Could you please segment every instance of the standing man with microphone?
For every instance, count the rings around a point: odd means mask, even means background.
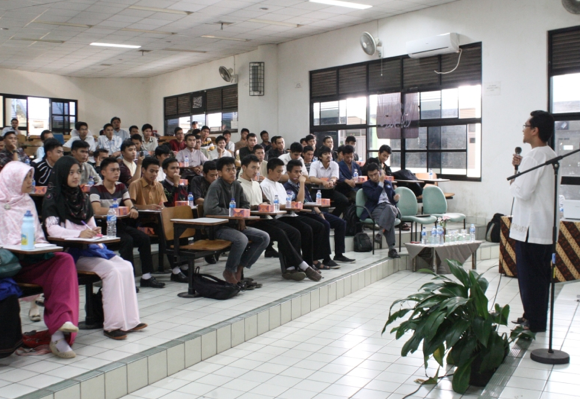
[[[551,267],[550,266],[552,247],[552,229],[554,218],[552,203],[554,196],[554,174],[551,166],[545,166],[512,180],[510,190],[515,199],[512,224],[510,230],[510,238],[516,240],[516,263],[518,280],[524,315],[516,321],[533,332],[546,332]],[[533,111],[523,127],[523,142],[531,145],[532,149],[526,157],[522,158],[516,151],[512,163],[516,170],[520,167],[523,172],[557,156],[548,143],[554,132],[554,117],[546,111]]]

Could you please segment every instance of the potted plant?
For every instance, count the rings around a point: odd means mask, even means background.
[[[452,260],[447,260],[452,274],[458,281],[425,269],[419,271],[434,275],[433,281],[423,285],[420,292],[394,302],[391,306],[388,320],[383,329],[383,334],[388,325],[410,313],[409,317],[398,326],[392,329],[398,340],[408,332],[412,332],[412,337],[402,346],[401,356],[413,353],[422,345],[425,369],[428,365],[428,361],[432,356],[441,367],[446,363],[456,366],[452,383],[453,391],[464,394],[469,385],[485,386],[495,371],[506,357],[510,344],[519,338],[533,339],[535,334],[518,326],[508,334],[499,332],[499,325],[508,326],[509,305],[502,307],[496,303],[494,312],[488,311],[488,300],[485,295],[489,282],[483,277],[471,269],[468,274],[459,262]],[[436,376],[427,380],[435,384],[439,379],[437,370]],[[408,302],[415,302],[414,307],[403,307]],[[392,312],[400,303],[402,308]]]

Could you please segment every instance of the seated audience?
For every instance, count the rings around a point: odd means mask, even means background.
[[[74,257],[78,270],[95,272],[102,279],[104,320],[104,335],[112,339],[119,340],[126,339],[127,334],[148,327],[140,321],[132,265],[115,254],[102,244],[90,244],[87,249],[69,248],[68,252]],[[54,167],[48,190],[43,203],[43,219],[46,231],[50,237],[65,238],[93,238],[100,234],[100,228],[96,226],[92,208],[87,195],[81,191],[79,186],[81,178],[81,167],[78,161],[68,155],[58,160]]]
[[[235,152],[236,152],[242,148],[247,146],[247,135],[250,133],[248,129],[246,128],[242,128],[240,132],[241,136],[241,140],[235,143]]]
[[[313,147],[307,145],[303,147],[302,157],[304,162],[304,165],[309,174],[310,168],[314,158],[314,151]]]
[[[356,192],[361,187],[356,185],[353,175],[356,170],[358,176],[362,176],[362,172],[360,167],[354,160],[354,148],[347,144],[343,149],[344,159],[338,163],[339,167],[339,177],[336,189],[339,191],[352,201],[354,202],[356,198]]]
[[[112,124],[115,136],[120,138],[122,142],[123,141],[127,139],[131,138],[132,134],[126,130],[121,128],[121,120],[120,118],[115,116],[111,119],[110,123]]]
[[[270,241],[268,234],[255,228],[246,226],[244,220],[230,220],[227,225],[220,225],[215,232],[216,238],[231,241],[231,245],[223,274],[224,279],[233,284],[242,283],[242,273],[244,268],[250,268],[258,259]],[[211,184],[205,197],[204,208],[206,215],[228,215],[230,202],[233,198],[236,203],[236,208],[250,208],[250,204],[245,197],[241,184],[236,179],[235,159],[231,157],[222,157],[217,162],[219,178]]]
[[[134,125],[132,125],[129,129],[129,133],[131,138],[134,134],[140,134],[138,126]]]
[[[121,149],[122,139],[119,137],[114,135],[113,125],[109,123],[103,126],[103,135],[100,135],[97,142],[97,148],[103,148],[109,151],[110,156],[117,158],[121,155]]]
[[[232,157],[232,156],[231,152],[226,149],[226,141],[225,137],[220,135],[215,140],[215,146],[214,150],[210,151],[208,151],[209,159],[212,160],[216,160],[222,157]]]
[[[20,283],[36,284],[42,287],[44,295],[44,321],[51,335],[50,349],[55,356],[63,358],[72,358],[77,356],[71,347],[78,331],[79,303],[79,294],[75,264],[72,256],[65,252],[56,252],[38,256],[25,256],[19,260],[23,269],[13,278]],[[21,243],[21,230],[24,216],[27,211],[31,211],[35,227],[35,240],[36,244],[47,243],[33,202],[28,194],[32,187],[33,171],[31,167],[19,162],[12,162],[7,164],[0,175],[0,218],[2,225],[0,232],[0,246],[11,245],[20,247]]]
[[[198,121],[192,121],[191,123],[191,127],[189,131],[186,133],[191,133],[195,130],[199,130],[198,124],[199,125]]]
[[[162,165],[164,160],[170,157],[174,157],[171,151],[169,146],[165,145],[159,145],[155,150],[155,157],[159,162],[160,165]],[[158,174],[157,181],[161,182],[165,179],[165,175],[164,170],[160,169]]]
[[[201,143],[201,149],[208,151],[211,151],[213,146],[214,147],[212,139],[210,136],[210,128],[207,126],[203,126],[201,129],[200,133]]]
[[[143,160],[142,167],[142,177],[129,185],[129,194],[132,202],[138,210],[154,210],[159,211],[163,208],[163,204],[168,202],[164,192],[163,184],[156,180],[160,169],[159,162],[156,158],[151,157],[147,157]],[[183,283],[187,283],[187,278],[182,272],[180,268],[174,265],[174,261],[173,256],[167,255],[169,262],[172,268],[171,281]],[[150,223],[156,231],[158,236],[161,235],[159,230],[163,228],[156,220]],[[183,266],[183,270],[187,270],[187,266]]]
[[[25,163],[30,163],[30,159],[25,153],[23,149],[18,147],[18,142],[17,133],[12,130],[3,133],[4,141],[4,149],[0,153],[0,171],[8,162],[15,161],[19,161]]]
[[[218,174],[217,165],[215,161],[209,161],[204,163],[203,168],[203,176],[196,176],[191,179],[190,185],[191,191],[195,199],[195,204],[203,206],[206,195],[211,184],[218,178]]]
[[[47,139],[44,143],[44,156],[41,162],[34,164],[34,179],[37,186],[47,186],[54,165],[63,155],[63,148],[61,143],[53,138],[51,139]]]
[[[155,150],[158,146],[158,140],[153,135],[153,129],[152,125],[148,124],[144,124],[142,127],[143,140],[142,151],[147,151],[149,155],[153,155]]]
[[[108,150],[104,149],[99,149],[95,151],[94,156],[94,160],[95,162],[91,164],[94,168],[97,173],[101,176],[100,169],[101,171],[101,164],[104,159],[109,157],[109,155]]]
[[[175,155],[180,151],[186,148],[186,144],[184,140],[184,133],[182,128],[177,126],[174,130],[175,139],[174,139],[169,142],[170,144],[171,149]]]
[[[281,254],[280,261],[283,277],[285,279],[299,281],[303,280],[306,276],[315,281],[319,281],[322,277],[304,261],[300,255],[301,243],[301,239],[300,232],[295,228],[276,219],[263,219],[252,224],[252,226],[267,233],[270,237],[271,242],[276,241]],[[264,202],[262,191],[258,182],[254,181],[255,176],[258,170],[258,158],[254,155],[248,155],[242,161],[242,170],[238,179],[249,202],[251,207],[255,209]]]
[[[355,150],[353,158],[355,162],[359,161],[359,156],[356,152],[356,138],[353,136],[347,136],[345,140],[345,145],[349,145],[353,147]]]
[[[254,148],[254,155],[258,158],[259,164],[259,168],[256,177],[256,181],[260,182],[266,178],[267,174],[267,161],[265,161],[265,152],[263,147],[261,144],[257,144]]]
[[[241,161],[244,158],[248,155],[253,154],[254,148],[257,143],[257,138],[256,134],[252,133],[250,133],[246,136],[247,146],[239,149],[239,157]]]
[[[325,135],[322,141],[322,146],[324,146],[328,147],[332,151],[334,147],[334,142],[332,137],[327,135],[326,137]]]
[[[131,140],[135,147],[136,153],[140,155],[141,155],[142,152],[146,153],[143,155],[149,155],[148,152],[143,150],[143,138],[140,134],[136,134],[131,136]]]
[[[187,187],[183,184],[180,184],[181,177],[179,173],[180,171],[179,162],[174,158],[168,158],[163,161],[162,168],[166,176],[162,183],[165,195],[168,201],[163,204],[167,207],[171,207],[175,206],[176,201],[187,201],[188,193]]]
[[[18,128],[19,124],[19,120],[16,118],[12,118],[11,121],[11,126],[7,127],[6,127],[3,129],[1,134],[3,135],[7,132],[12,131],[17,135],[19,134],[19,130]]]
[[[231,140],[231,133],[229,130],[225,130],[222,135],[223,135],[226,140],[226,150],[228,150],[232,155],[234,154],[236,149],[235,146],[235,142],[234,144]]]
[[[37,150],[35,154],[35,160],[32,162],[36,163],[40,162],[44,157],[45,152],[44,151],[44,146],[42,145],[41,146],[37,148]],[[40,135],[40,139],[42,144],[48,139],[53,138],[55,138],[50,130],[43,130]]]
[[[119,162],[120,168],[120,176],[118,180],[127,187],[132,183],[140,178],[142,165],[145,156],[136,152],[136,148],[132,140],[125,140],[121,146],[121,153],[122,157]]]
[[[271,148],[266,154],[266,160],[269,160],[273,158],[277,158],[282,155],[285,154],[285,141],[283,137],[279,136],[276,136],[272,137],[272,144]]]
[[[336,151],[332,152],[333,160],[338,163],[342,161],[344,157],[344,147],[346,146],[339,146]]]
[[[90,146],[86,141],[78,140],[74,142],[73,141],[71,154],[74,159],[79,163],[81,172],[81,177],[80,184],[83,185],[89,183],[90,178],[92,177],[94,183],[98,184],[102,182],[102,180],[98,173],[95,170],[92,165],[88,163],[89,154],[89,150]]]
[[[285,167],[289,161],[294,160],[301,162],[302,166],[302,172],[307,178],[307,184],[308,182],[308,172],[306,166],[302,158],[303,146],[299,143],[296,142],[291,144],[290,148],[290,152],[284,154],[279,157],[284,163]],[[285,183],[288,179],[288,175],[285,170],[283,175],[281,177],[280,182]]]
[[[332,215],[340,216],[349,205],[349,201],[344,195],[334,189],[339,178],[339,165],[331,159],[331,148],[324,146],[319,151],[320,160],[313,162],[311,165],[309,173],[311,183],[321,185],[324,189],[321,190],[322,197],[331,199],[335,208]]]
[[[356,260],[348,258],[344,255],[345,249],[346,221],[334,215],[327,212],[322,212],[319,207],[314,207],[311,213],[304,214],[324,224],[325,228],[325,236],[330,238],[330,228],[334,229],[335,254],[334,261],[343,262],[353,262]],[[301,202],[314,202],[305,185],[306,180],[302,171],[303,165],[297,160],[291,160],[286,166],[287,172],[289,179],[284,185],[285,189],[289,192],[293,194],[293,200]],[[326,250],[329,254],[331,251],[329,242]],[[323,242],[326,246],[327,241]]]
[[[204,163],[207,162],[207,159],[200,149],[201,143],[201,139],[197,136],[191,133],[185,137],[187,147],[179,152],[176,157],[179,162],[185,164],[183,173],[182,174],[183,178],[189,178],[192,176],[201,175]]]
[[[387,165],[387,162],[392,152],[391,147],[388,145],[382,145],[379,149],[379,153],[378,158],[379,162],[379,166],[386,176],[392,176],[393,174],[389,165]]]
[[[310,134],[305,137],[307,144],[307,145],[311,146],[314,150],[316,150],[316,146],[317,140],[315,135],[311,134]]]
[[[101,165],[102,174],[104,179],[102,184],[98,184],[92,187],[90,193],[90,201],[95,215],[106,215],[113,203],[117,203],[121,206],[125,206],[130,209],[129,218],[136,219],[140,216],[137,209],[132,202],[127,187],[122,183],[118,181],[120,174],[120,166],[116,159],[112,158],[106,158]],[[124,219],[117,219],[117,237],[120,237],[119,250],[120,256],[134,266],[133,248],[138,248],[140,255],[142,276],[140,282],[140,287],[163,288],[165,284],[157,281],[151,274],[153,271],[153,265],[151,251],[151,244],[149,236],[143,232],[127,224]]]
[[[0,151],[4,150],[5,146],[4,141],[4,137],[2,136],[0,136]],[[1,167],[0,169],[1,171]]]
[[[367,198],[365,205],[366,208],[361,215],[361,221],[369,217],[368,211],[382,230],[382,235],[384,235],[389,249],[388,256],[391,258],[399,258],[395,246],[395,233],[394,222],[398,214],[398,210],[396,205],[399,199],[399,195],[395,193],[390,181],[384,179],[384,175],[380,171],[380,166],[372,162],[368,167],[368,178],[370,179],[361,186]],[[382,240],[381,233],[374,240]]]
[[[72,149],[72,145],[75,141],[79,140],[87,142],[89,145],[89,156],[93,158],[94,153],[97,149],[97,143],[92,135],[89,130],[87,122],[77,122],[75,125],[75,129],[71,134],[71,138],[62,146],[66,149]]]
[[[261,146],[264,148],[265,152],[269,151],[271,147],[271,143],[269,140],[269,133],[265,130],[264,130],[260,132],[260,136],[262,141]]]

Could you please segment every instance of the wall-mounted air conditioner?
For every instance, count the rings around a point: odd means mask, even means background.
[[[412,58],[419,58],[428,57],[441,54],[456,53],[459,51],[459,35],[456,33],[447,33],[442,35],[410,41],[406,43],[407,54]]]

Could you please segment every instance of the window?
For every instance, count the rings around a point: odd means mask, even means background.
[[[434,74],[433,70],[452,70],[457,62],[457,53],[420,59],[411,59],[405,56],[315,71],[310,73],[311,101],[311,131],[320,138],[329,135],[335,139],[335,147],[344,144],[344,140],[352,131],[357,139],[357,151],[362,161],[369,157],[377,157],[380,146],[388,144],[393,152],[388,161],[393,169],[408,169],[414,172],[426,172],[431,169],[442,177],[460,180],[481,180],[482,125],[481,92],[481,43],[462,46],[463,53],[460,65],[455,72],[445,75]]]
[[[219,133],[225,130],[229,130],[233,132],[237,131],[237,127],[238,115],[237,111],[238,105],[238,90],[237,85],[232,85],[219,88],[196,92],[183,94],[164,98],[165,135],[173,135],[175,127],[179,126],[187,132],[190,128],[192,122],[197,121],[200,128],[205,125],[209,126],[212,133]]]

